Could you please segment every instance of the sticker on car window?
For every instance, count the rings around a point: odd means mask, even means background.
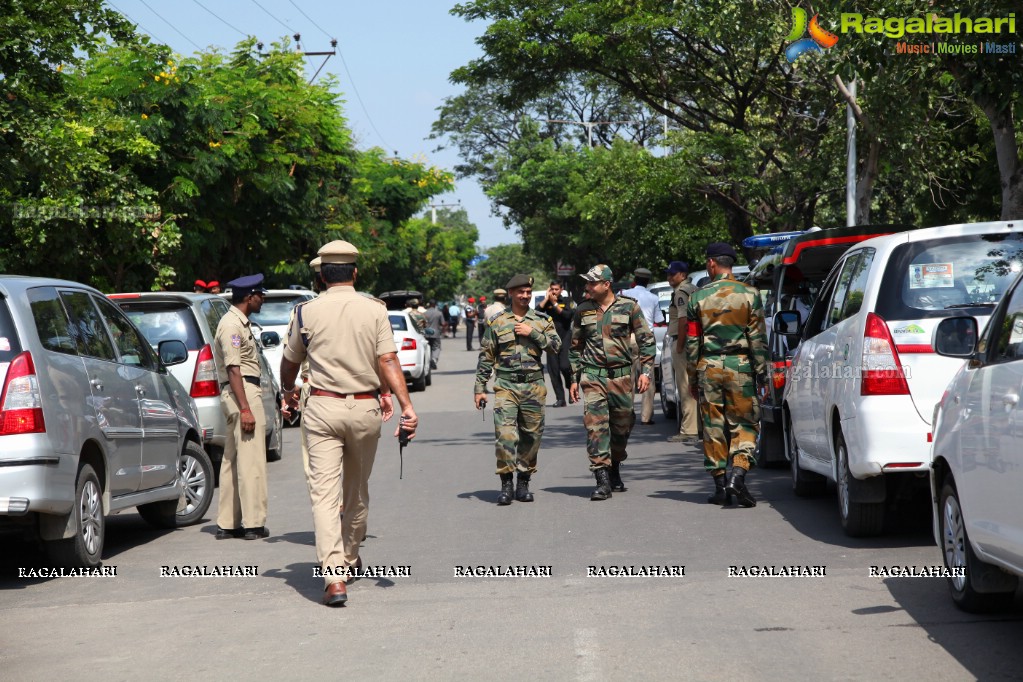
[[[910,289],[931,288],[946,288],[955,287],[953,263],[927,263],[910,265]]]
[[[0,351],[11,351],[11,345],[9,339],[6,337],[0,337]]]

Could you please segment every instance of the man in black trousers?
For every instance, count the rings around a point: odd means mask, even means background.
[[[562,286],[559,282],[555,281],[550,284],[545,297],[538,306],[539,311],[551,317],[554,323],[556,332],[562,340],[561,350],[557,353],[547,352],[547,365],[556,399],[552,407],[562,407],[566,405],[565,386],[572,384],[569,357],[569,337],[573,317],[575,310],[575,305],[570,297],[562,298]]]

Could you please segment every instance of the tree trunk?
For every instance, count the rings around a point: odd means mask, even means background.
[[[1006,220],[1023,218],[1023,165],[1021,165],[1011,106],[999,111],[993,102],[978,103],[989,120],[994,138],[996,154],[999,169],[1002,197],[1001,219]]]
[[[876,137],[872,136],[869,146],[868,155],[856,184],[856,224],[867,225],[871,223],[871,209],[873,189],[879,174],[879,159],[882,146]]]

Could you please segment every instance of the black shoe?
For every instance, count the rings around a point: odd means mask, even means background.
[[[623,492],[627,490],[622,480],[620,473],[620,462],[613,462],[609,474],[610,486],[612,491],[617,492]]]
[[[655,422],[652,418],[651,420],[647,420],[641,421],[641,424],[646,425],[653,425],[656,423]]]
[[[218,526],[215,536],[216,540],[233,539],[242,538],[244,533],[243,529],[223,529]]]
[[[756,507],[756,502],[746,487],[744,482],[746,470],[738,467],[733,467],[731,477],[728,483],[726,490],[735,495],[738,503],[744,507]]]
[[[245,540],[253,540],[265,538],[269,536],[269,530],[265,527],[258,527],[256,528],[248,528],[244,530],[244,534],[243,536]]]
[[[602,468],[594,471],[597,487],[591,495],[591,501],[600,501],[608,499],[612,497],[611,484],[609,478],[609,472],[607,468]]]
[[[517,479],[517,484],[515,492],[515,500],[521,502],[530,502],[534,501],[534,497],[533,493],[529,491],[528,485],[530,480],[530,475],[528,474],[519,473]]]
[[[501,506],[511,505],[514,495],[514,476],[511,472],[505,474],[501,474],[502,487],[496,503]]]
[[[566,403],[564,399],[560,399],[555,401],[552,405],[552,407],[556,408],[565,407]]]
[[[727,476],[723,473],[713,477],[715,488],[715,494],[707,498],[708,503],[723,506],[732,504],[732,496],[726,489],[726,482]]]

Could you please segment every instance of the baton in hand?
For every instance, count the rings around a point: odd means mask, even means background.
[[[399,435],[399,447],[400,469],[399,478],[402,479],[403,475],[403,451],[405,447],[409,445],[410,440],[409,437],[410,431],[404,428],[405,417],[401,416],[399,420],[400,422]]]

